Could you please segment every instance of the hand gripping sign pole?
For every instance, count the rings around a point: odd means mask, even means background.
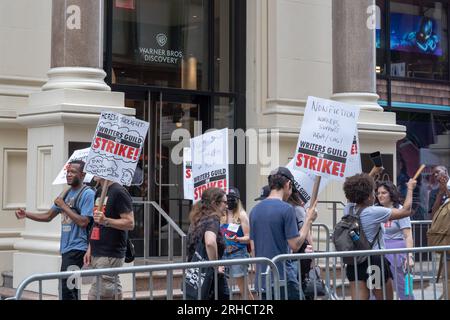
[[[130,186],[132,182],[149,127],[149,123],[135,118],[126,116],[112,112],[102,112],[100,116],[95,135],[92,142],[86,162],[85,171],[97,177],[104,179],[102,186],[102,192],[99,201],[96,205],[99,211],[103,212],[103,204],[105,200],[109,186],[115,182],[123,185]],[[91,240],[98,240],[99,227],[96,225],[93,229],[91,236]]]

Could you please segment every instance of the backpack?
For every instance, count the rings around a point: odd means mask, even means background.
[[[88,186],[84,185],[80,191],[78,193],[75,198],[73,203],[75,204],[70,208],[76,212],[76,213],[81,215],[81,210],[79,206],[79,202],[83,193],[87,190],[92,188]],[[86,228],[86,229],[88,236],[88,238],[90,234],[94,223],[94,221],[92,217],[87,217],[89,218],[89,222]],[[63,197],[65,201],[67,194]]]
[[[432,221],[430,229],[427,232],[427,238],[429,246],[441,246],[450,245],[450,201],[448,201],[442,205],[434,215]]]
[[[360,215],[365,207],[361,207],[355,215],[349,213],[349,214],[344,216],[339,223],[337,223],[334,229],[332,239],[336,251],[348,251],[371,250],[375,241],[378,240],[379,234],[381,230],[381,225],[372,243],[368,241],[362,227],[360,219]],[[349,265],[354,265],[355,259],[357,264],[363,263],[367,260],[367,256],[359,256],[355,257],[344,257],[343,262]],[[359,235],[359,240],[353,241],[350,234],[351,230],[355,232]]]

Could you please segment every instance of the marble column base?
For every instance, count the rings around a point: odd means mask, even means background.
[[[377,111],[382,112],[383,108],[378,104],[379,97],[378,94],[372,93],[356,93],[350,92],[352,93],[337,93],[332,95],[329,99],[336,101],[350,104],[358,106],[362,109],[360,110]]]
[[[81,89],[103,91],[111,91],[111,88],[103,81],[106,76],[106,72],[101,69],[81,67],[60,67],[50,69],[47,74],[49,78],[48,82],[42,87],[43,91],[55,90],[56,89]]]

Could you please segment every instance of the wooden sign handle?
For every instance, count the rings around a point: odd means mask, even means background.
[[[426,165],[422,164],[418,170],[417,171],[413,178],[413,180],[417,180],[418,176],[421,174],[424,169],[425,169]]]
[[[313,205],[316,201],[318,196],[320,184],[321,182],[321,176],[316,176],[315,182],[313,188],[311,196],[310,205]]]
[[[102,186],[102,190],[100,198],[98,203],[97,210],[102,210],[104,201],[106,197],[107,193],[109,187],[111,182],[109,180],[105,180]]]

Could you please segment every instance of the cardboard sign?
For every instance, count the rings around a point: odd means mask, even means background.
[[[349,155],[347,163],[344,177],[349,177],[358,174],[362,173],[362,169],[360,153],[359,142],[358,132],[356,132],[351,149],[350,155]]]
[[[193,199],[194,203],[200,200],[203,192],[210,188],[221,188],[228,193],[228,178],[229,174],[228,165],[228,129],[223,129],[206,133],[190,140],[192,161],[192,172],[194,184],[194,195]]]
[[[183,181],[184,195],[184,199],[193,200],[194,198],[193,192],[194,190],[194,186],[192,174],[192,164],[191,149],[189,148],[183,148]]]
[[[102,112],[100,117],[86,163],[85,172],[130,187],[149,127],[149,123],[135,118],[112,112]]]
[[[295,186],[299,192],[301,200],[308,206],[310,202],[313,189],[315,181],[315,175],[298,170],[294,170],[295,163],[295,159],[293,159],[285,166],[290,170],[294,177],[295,181]],[[330,179],[322,178],[319,189],[319,194],[325,189]]]
[[[85,162],[86,162],[89,152],[90,148],[85,148],[87,149],[82,149],[74,151],[74,152],[68,160],[55,179],[52,184],[55,185],[67,184],[66,175],[67,177],[67,168],[69,163],[76,160],[81,160]],[[87,173],[83,182],[86,183],[90,183],[94,176],[88,173]]]
[[[359,115],[359,108],[354,106],[333,101],[313,97],[309,97],[306,108],[295,156],[294,171],[298,170],[331,179],[340,181],[344,180],[347,163],[350,155],[355,133],[357,129],[357,122]]]

